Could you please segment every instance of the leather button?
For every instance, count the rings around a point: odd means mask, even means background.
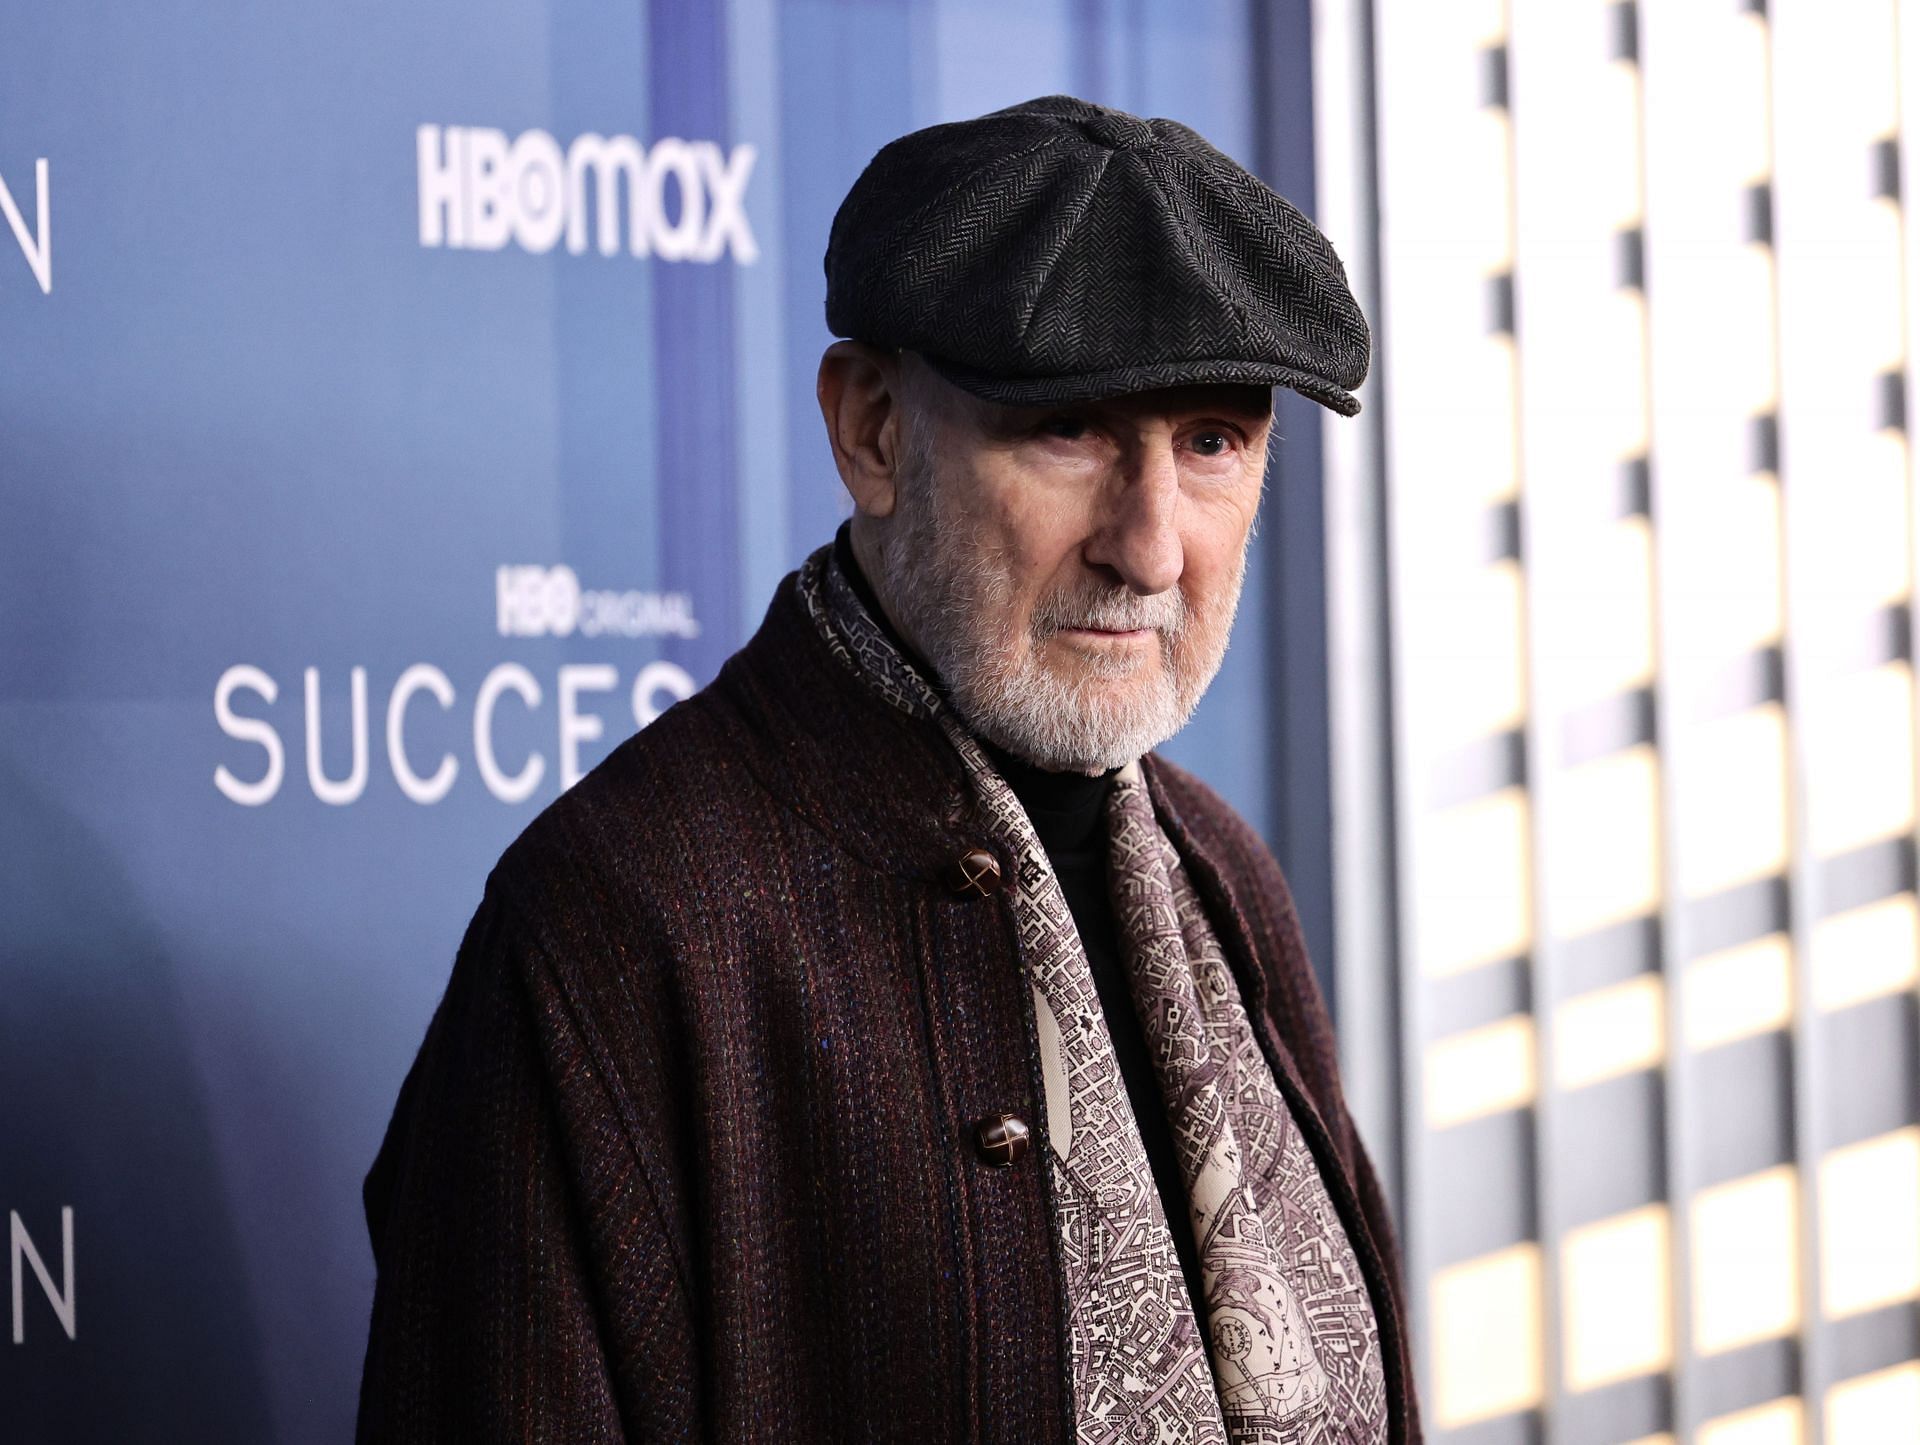
[[[1026,1155],[1030,1147],[1030,1132],[1026,1123],[1015,1115],[1002,1113],[982,1118],[975,1127],[975,1150],[984,1163],[997,1167],[1011,1166]]]
[[[1002,874],[999,861],[993,853],[983,848],[974,848],[966,851],[949,867],[948,883],[954,893],[962,896],[985,898],[997,892],[1001,886]]]

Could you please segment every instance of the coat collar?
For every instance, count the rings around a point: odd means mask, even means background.
[[[806,608],[795,571],[783,579],[756,634],[723,667],[714,689],[738,709],[740,757],[768,788],[805,821],[871,867],[894,875],[933,878],[974,842],[973,805],[962,764],[931,715],[914,715],[892,704],[834,653]]]

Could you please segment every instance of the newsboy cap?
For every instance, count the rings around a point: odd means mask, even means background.
[[[1346,416],[1360,409],[1352,393],[1369,368],[1369,332],[1335,252],[1320,231],[1292,205],[1190,128],[1165,118],[1149,119],[1057,94],[908,134],[880,149],[836,212],[825,257],[827,325],[835,335],[921,353],[944,377],[984,399],[1013,404],[1052,404],[1195,382],[1231,382],[1287,386]]]

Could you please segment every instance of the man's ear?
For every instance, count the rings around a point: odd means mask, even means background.
[[[816,393],[837,468],[858,512],[873,517],[888,517],[895,505],[902,422],[899,354],[856,341],[837,340],[824,351],[818,371]]]

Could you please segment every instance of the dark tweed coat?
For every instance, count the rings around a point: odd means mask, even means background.
[[[757,634],[704,692],[669,711],[540,815],[496,866],[364,1190],[378,1279],[359,1410],[362,1440],[1066,1441],[1073,1422],[1032,1007],[1005,898],[957,898],[945,882],[949,864],[982,838],[958,760],[935,726],[908,719],[863,686],[825,649],[788,577]],[[1417,1440],[1395,1251],[1383,1202],[1340,1095],[1333,1041],[1278,867],[1252,831],[1205,786],[1165,761],[1148,760],[1149,791],[1210,910],[1259,1038],[1350,1234],[1379,1318],[1394,1441]],[[1029,1121],[1036,1146],[1013,1168],[988,1168],[974,1154],[974,1122],[1003,1110]]]

